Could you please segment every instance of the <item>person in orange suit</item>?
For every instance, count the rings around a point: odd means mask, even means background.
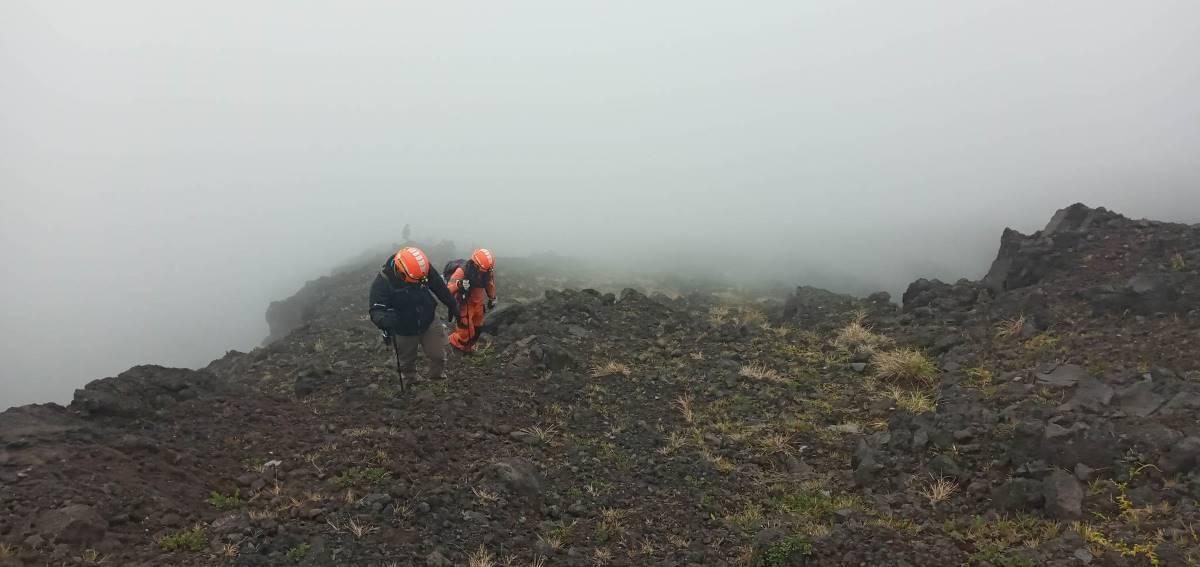
[[[465,353],[475,352],[475,343],[478,337],[478,329],[484,322],[485,313],[494,308],[496,299],[495,280],[495,258],[490,250],[482,248],[474,251],[469,260],[455,260],[448,263],[442,273],[447,274],[448,287],[459,301],[460,315],[457,329],[449,338],[449,343],[457,349]]]

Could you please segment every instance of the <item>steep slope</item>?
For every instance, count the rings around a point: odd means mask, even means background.
[[[500,276],[505,296],[527,298],[493,313],[481,353],[452,361],[448,380],[418,383],[400,394],[389,353],[365,318],[365,290],[376,267],[365,264],[311,284],[294,298],[273,307],[273,341],[249,353],[232,352],[199,371],[142,366],[79,390],[71,407],[29,406],[0,413],[0,565],[728,565],[1081,565],[1188,565],[1200,560],[1199,512],[1200,392],[1194,342],[1199,336],[1200,231],[1195,227],[1138,221],[1079,205],[1060,211],[1045,230],[1029,237],[1006,231],[994,268],[983,282],[914,281],[898,307],[884,293],[861,299],[803,287],[780,305],[723,294],[656,294],[554,289],[573,277],[542,262],[508,262]]]

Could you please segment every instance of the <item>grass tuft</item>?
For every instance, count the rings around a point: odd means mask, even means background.
[[[210,497],[205,501],[217,510],[224,511],[239,508],[245,503],[240,497],[240,490],[236,490],[233,494],[227,496],[216,491],[211,492]]]
[[[740,371],[741,376],[757,380],[763,380],[775,382],[783,382],[787,380],[778,372],[760,363],[753,363],[748,365],[743,366]]]
[[[958,491],[958,484],[952,480],[945,477],[932,478],[920,491],[920,494],[926,498],[931,505],[935,505],[948,499]]]
[[[893,342],[891,338],[875,333],[863,323],[862,317],[857,318],[839,330],[833,341],[834,347],[848,353],[864,353],[873,354],[884,348],[890,346]]]
[[[479,548],[468,556],[468,567],[496,567],[495,556],[485,547],[481,544]]]
[[[601,517],[595,528],[595,540],[602,543],[608,542],[625,531],[622,523],[626,513],[622,510],[610,508],[601,509]]]
[[[689,395],[682,395],[675,400],[675,404],[686,423],[694,423],[695,419],[695,414],[692,407],[693,398]]]
[[[591,376],[595,378],[614,376],[628,376],[632,373],[629,366],[623,363],[615,362],[610,362],[603,364],[598,364],[592,367]]]
[[[330,482],[339,489],[346,489],[357,486],[366,485],[371,485],[379,483],[390,477],[390,473],[384,469],[379,467],[351,467],[351,468],[331,478]]]
[[[167,534],[159,538],[157,542],[161,550],[166,552],[183,551],[199,552],[203,550],[207,543],[207,536],[203,526],[196,526],[188,530]]]
[[[1027,323],[1027,318],[1023,315],[1006,319],[995,324],[995,335],[997,339],[1004,339],[1019,336]]]
[[[793,558],[812,555],[812,546],[806,539],[800,536],[791,536],[769,547],[762,555],[760,564],[764,567],[779,567],[789,564]]]
[[[1181,253],[1176,253],[1171,257],[1170,262],[1170,266],[1173,271],[1180,272],[1185,270],[1187,266],[1186,262],[1184,258]]]
[[[89,548],[82,552],[79,559],[84,565],[105,565],[108,561],[108,557],[100,554],[97,550]]]
[[[311,545],[307,543],[302,543],[291,548],[287,551],[286,556],[289,560],[295,561],[299,561],[305,558],[311,549]]]
[[[898,387],[893,387],[888,390],[887,396],[895,403],[898,408],[913,414],[917,415],[936,412],[938,399],[936,395],[927,390],[920,389],[910,390]]]
[[[1035,359],[1045,358],[1054,354],[1057,349],[1059,343],[1059,339],[1048,332],[1044,332],[1033,337],[1024,342],[1023,346],[1028,356]]]
[[[922,352],[912,349],[901,349],[877,354],[874,361],[876,368],[876,376],[885,381],[893,383],[915,385],[930,386],[936,383],[938,379],[938,373],[935,364]]]

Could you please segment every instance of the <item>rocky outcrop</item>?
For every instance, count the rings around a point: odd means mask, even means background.
[[[223,392],[228,393],[235,389],[233,385],[208,372],[148,365],[134,367],[116,377],[97,380],[76,391],[70,408],[86,415],[132,417],[141,416],[167,410],[177,403]]]
[[[1090,229],[1128,220],[1103,208],[1093,209],[1079,202],[1064,209],[1057,211],[1045,228],[1031,236],[1026,236],[1012,229],[1004,229],[998,254],[982,283],[997,293],[1034,285],[1056,270],[1069,269],[1069,260],[1080,240],[1087,238]]]

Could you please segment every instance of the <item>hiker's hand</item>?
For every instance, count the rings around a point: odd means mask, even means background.
[[[495,299],[489,299],[487,302],[486,307],[488,311],[494,310],[496,301]]]
[[[458,327],[461,328],[469,328],[469,324],[467,320],[464,318],[460,318],[458,321]]]
[[[399,326],[399,317],[395,312],[388,310],[390,311],[385,312],[379,317],[378,326],[386,333]]]

